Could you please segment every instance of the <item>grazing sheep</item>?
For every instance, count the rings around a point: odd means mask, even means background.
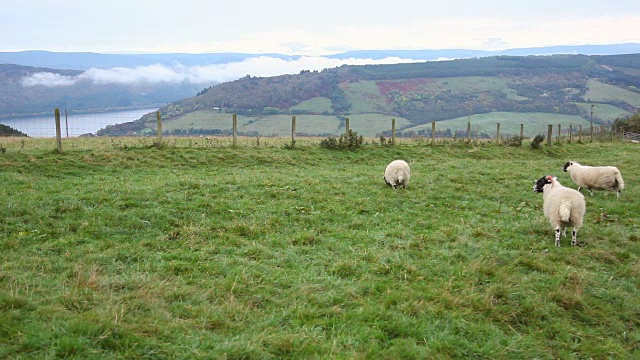
[[[584,196],[576,190],[562,186],[558,180],[550,175],[540,178],[533,187],[535,193],[543,192],[543,208],[545,217],[548,219],[555,230],[555,246],[560,246],[560,231],[566,238],[566,227],[572,227],[572,237],[571,246],[577,245],[577,233],[583,223],[583,218],[586,210],[586,206]]]
[[[592,190],[616,190],[617,197],[619,197],[621,192],[624,188],[624,182],[619,169],[613,166],[585,166],[573,161],[568,161],[563,167],[563,171],[567,172],[568,171],[572,180],[578,187],[578,192],[583,187],[587,188],[592,197],[593,195]]]
[[[407,162],[403,160],[394,160],[387,166],[384,173],[383,178],[388,185],[395,189],[399,187],[405,188],[408,186],[410,178],[410,168]]]

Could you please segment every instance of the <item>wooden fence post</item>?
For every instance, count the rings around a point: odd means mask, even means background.
[[[552,146],[552,137],[553,125],[548,125],[547,143],[547,146]]]
[[[612,125],[610,129],[611,129],[611,142],[615,141],[614,140],[615,126]]]
[[[396,133],[396,119],[394,118],[393,117],[391,121],[392,123],[392,145],[395,145]]]
[[[162,126],[162,116],[160,111],[156,111],[157,127],[157,146],[162,146],[163,135]]]
[[[558,130],[557,137],[557,141],[560,141],[561,137],[561,124],[558,124]]]
[[[292,131],[291,135],[292,139],[291,145],[292,149],[295,145],[296,139],[296,115],[292,116]]]
[[[624,138],[624,130],[622,126],[620,126],[620,141],[622,142]]]
[[[432,121],[432,125],[431,144],[434,145],[435,145],[435,127],[436,129],[435,121]]]
[[[579,142],[582,142],[582,138],[583,132],[582,125],[579,125]]]
[[[520,138],[521,140],[524,139],[524,124],[520,124]]]
[[[572,143],[573,135],[572,126],[570,123],[569,128],[569,143]]]
[[[62,153],[62,148],[61,131],[60,116],[60,112],[59,108],[55,108],[54,112],[55,118],[56,141],[57,145],[57,151],[58,153]]]
[[[497,123],[497,127],[496,140],[499,145],[501,143],[500,132],[500,123]]]
[[[232,118],[232,129],[233,143],[233,147],[236,147],[237,145],[237,114],[235,113],[233,113]]]
[[[471,125],[470,120],[467,124],[467,140],[468,144],[470,142],[471,132]]]
[[[65,121],[66,133],[66,137],[69,138],[69,134],[68,117],[68,112],[66,108],[65,111]]]
[[[346,143],[347,147],[350,146],[350,121],[348,117],[346,118],[345,119],[345,127],[346,139]]]

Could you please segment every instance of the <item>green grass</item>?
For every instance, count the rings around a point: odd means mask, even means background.
[[[56,154],[49,139],[7,142],[0,160],[0,358],[16,359],[69,358],[210,358],[249,359],[284,358],[385,358],[389,359],[460,358],[636,358],[640,350],[640,233],[637,220],[640,209],[638,146],[628,143],[561,144],[537,150],[490,145],[476,146],[449,143],[433,146],[411,141],[398,146],[367,145],[355,151],[329,151],[301,140],[296,150],[285,150],[280,143],[256,147],[246,138],[238,148],[211,145],[204,138],[169,140],[167,146],[158,149],[140,140],[122,139],[120,143],[90,139],[66,140],[67,152]],[[629,187],[621,199],[603,191],[588,199],[584,226],[577,237],[587,246],[572,249],[565,237],[560,248],[553,247],[553,231],[542,213],[542,195],[531,193],[532,182],[545,174],[555,174],[568,187],[571,180],[558,170],[568,158],[590,164],[614,164],[621,169]],[[409,189],[394,191],[383,184],[382,173],[388,161],[403,157],[413,166]],[[95,149],[83,147],[93,140]]]
[[[198,110],[173,119],[163,119],[162,123],[163,131],[171,131],[177,129],[204,129],[209,130],[213,129],[230,130],[233,128],[233,116],[234,115],[216,111]],[[237,115],[237,124],[239,128],[250,122],[254,121],[258,118]],[[151,129],[156,129],[156,122],[152,122],[147,124]]]
[[[399,117],[394,117],[387,115],[368,113],[365,114],[355,114],[349,115],[350,124],[350,128],[357,133],[366,137],[376,137],[376,135],[386,131],[391,131],[392,127],[391,119],[396,118],[396,129],[398,129],[409,124],[409,120]]]
[[[353,83],[346,83],[340,84],[343,88],[345,96],[351,104],[350,113],[352,114],[367,113],[392,113],[391,105],[387,103],[377,86],[375,81],[360,81]]]
[[[495,90],[503,92],[507,95],[507,99],[514,100],[527,100],[527,98],[517,95],[517,90],[509,88],[507,80],[503,78],[490,76],[467,76],[465,77],[460,77],[440,78],[434,79],[440,88],[462,93],[478,93]]]
[[[269,136],[284,136],[291,135],[292,127],[292,115],[270,115],[258,118],[255,122],[248,123],[238,128],[238,131],[245,132],[257,131],[258,133]],[[296,132],[306,134],[317,134],[321,133],[338,134],[340,126],[340,121],[336,116],[328,115],[296,115]]]
[[[626,110],[612,105],[604,104],[577,103],[574,103],[579,107],[587,114],[590,114],[591,109],[591,105],[594,105],[594,118],[597,117],[606,121],[613,121],[618,118],[623,118],[634,114]]]
[[[617,86],[607,84],[594,80],[589,80],[587,85],[588,87],[588,92],[582,97],[586,101],[604,102],[613,101],[623,101],[629,104],[636,106],[640,105],[640,93],[626,90]]]
[[[576,131],[581,124],[584,132],[588,131],[590,123],[579,116],[566,115],[560,114],[538,113],[493,112],[484,114],[471,114],[471,121],[472,131],[484,132],[495,137],[497,130],[497,123],[501,123],[500,127],[501,135],[519,135],[520,131],[520,124],[524,124],[524,137],[532,137],[538,134],[547,134],[547,125],[554,125],[554,135],[557,130],[557,125],[561,123],[563,131],[567,131],[571,124]],[[469,119],[467,115],[458,118],[436,122],[436,130],[440,130],[451,129],[451,131],[460,130],[466,131]],[[431,130],[431,123],[429,123],[403,129],[403,131],[408,131]]]
[[[315,113],[322,113],[326,112],[331,114],[333,111],[332,106],[331,108],[332,103],[330,99],[325,97],[316,97],[311,99],[303,101],[289,109],[294,110],[298,110],[310,112]]]

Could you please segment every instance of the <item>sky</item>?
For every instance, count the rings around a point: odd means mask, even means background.
[[[345,64],[387,63],[410,62],[415,60],[391,58],[375,61],[368,59],[335,60],[320,57],[352,50],[392,50],[459,49],[492,50],[559,45],[596,45],[630,43],[640,43],[640,0],[595,1],[591,0],[509,0],[489,1],[467,0],[371,0],[365,1],[329,0],[315,1],[273,0],[267,1],[227,0],[119,0],[99,1],[77,0],[3,0],[0,4],[0,51],[46,50],[60,52],[135,53],[222,53],[234,52],[266,55],[238,63],[193,67],[155,65],[135,68],[92,69],[77,77],[65,77],[48,73],[36,74],[24,80],[24,85],[66,86],[86,79],[95,83],[150,81],[220,82],[234,80],[245,75],[268,76],[297,73],[301,70],[320,70]],[[269,57],[269,53],[304,56],[297,61],[285,61]]]
[[[451,49],[458,48],[488,50],[556,45],[614,44],[640,41],[640,0],[593,1],[589,0],[486,1],[468,0],[378,0],[358,1],[339,0],[305,1],[283,0],[214,0],[120,0],[98,1],[76,0],[2,0],[0,7],[0,51],[44,50],[65,52],[136,53],[208,53],[231,52],[254,53],[278,53],[292,55],[326,55],[352,50],[397,49]]]

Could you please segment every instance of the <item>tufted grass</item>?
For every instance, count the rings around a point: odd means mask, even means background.
[[[640,233],[637,223],[640,206],[638,145],[615,143],[565,144],[539,150],[494,146],[438,145],[405,142],[396,147],[369,145],[354,151],[329,151],[310,144],[291,151],[279,146],[208,147],[193,144],[201,138],[159,149],[148,144],[110,145],[88,151],[82,145],[58,155],[47,146],[8,147],[0,160],[0,358],[210,358],[249,359],[278,358],[494,358],[633,358],[640,351]],[[556,174],[564,185],[572,185],[561,165],[570,158],[588,164],[612,164],[621,167],[628,189],[621,199],[603,191],[588,199],[585,225],[577,238],[587,246],[572,249],[565,237],[560,248],[553,247],[553,231],[542,215],[542,196],[532,192],[533,181],[546,174]],[[409,189],[392,191],[381,178],[386,163],[401,157],[413,166]]]

